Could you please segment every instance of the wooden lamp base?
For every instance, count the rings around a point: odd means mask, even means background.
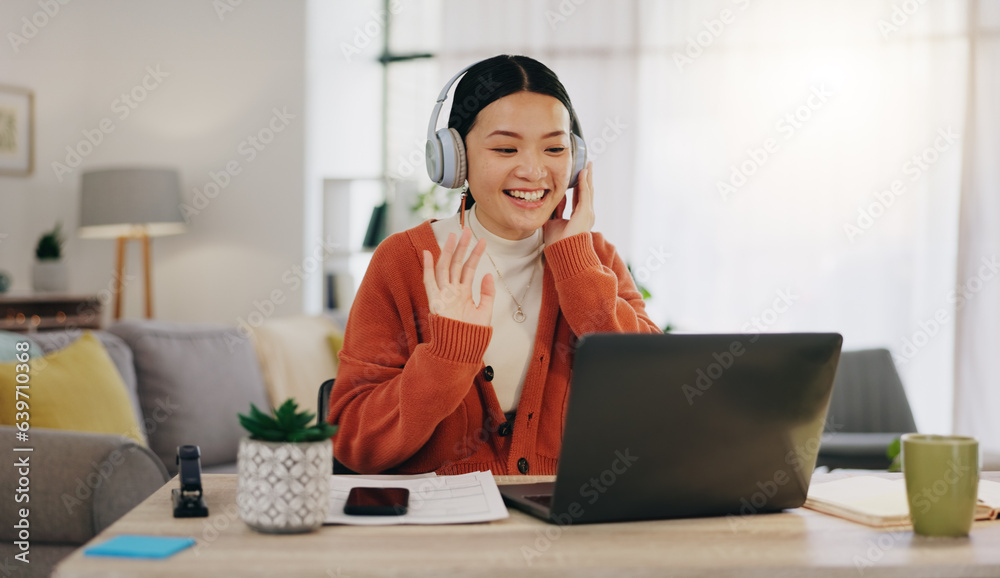
[[[151,263],[150,254],[150,239],[148,234],[140,233],[130,236],[121,236],[117,238],[116,267],[116,277],[115,281],[116,289],[113,319],[117,320],[121,318],[124,287],[124,268],[127,242],[131,240],[137,240],[141,242],[143,254],[143,264],[145,292],[145,318],[151,319],[153,314],[152,303]]]

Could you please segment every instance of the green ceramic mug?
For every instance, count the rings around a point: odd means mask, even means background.
[[[979,448],[977,440],[970,437],[917,434],[911,433],[902,436],[902,466],[904,474],[911,517],[915,533],[926,536],[967,536],[971,528],[977,499],[979,472]]]

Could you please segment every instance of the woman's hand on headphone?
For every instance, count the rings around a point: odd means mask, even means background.
[[[485,250],[486,244],[485,240],[481,240],[476,244],[467,260],[462,264],[461,259],[466,253],[471,237],[471,229],[465,228],[456,246],[455,234],[450,233],[443,248],[438,262],[434,265],[432,254],[428,250],[423,250],[423,280],[428,299],[431,313],[456,320],[479,325],[489,326],[491,322],[495,289],[492,275],[487,273],[482,280],[479,306],[475,304],[472,297],[472,286],[477,266]]]
[[[595,221],[595,215],[593,199],[592,160],[580,173],[574,192],[573,205],[570,219],[556,219],[548,220],[544,226],[544,241],[547,246],[574,235],[591,231]]]

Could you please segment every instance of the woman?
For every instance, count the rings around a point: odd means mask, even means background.
[[[351,310],[328,418],[340,426],[333,454],[347,467],[362,473],[456,473],[491,470],[495,474],[554,474],[558,460],[575,340],[591,332],[658,332],[625,265],[611,244],[591,229],[595,221],[591,165],[580,171],[570,219],[561,218],[574,164],[573,134],[581,134],[567,93],[553,72],[530,57],[501,55],[471,66],[457,86],[449,121],[467,154],[467,188],[459,214],[449,219],[430,221],[386,239],[376,250]]]

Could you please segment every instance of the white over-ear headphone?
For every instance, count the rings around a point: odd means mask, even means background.
[[[434,182],[448,189],[455,189],[464,186],[467,176],[467,158],[463,140],[457,130],[448,127],[436,130],[441,109],[451,86],[477,62],[462,69],[449,80],[441,91],[431,115],[428,130],[426,149],[426,165],[429,178]],[[587,148],[584,139],[575,133],[571,133],[571,143],[574,165],[568,188],[576,187],[580,173],[587,163]],[[574,112],[570,110],[572,124],[580,126]]]

